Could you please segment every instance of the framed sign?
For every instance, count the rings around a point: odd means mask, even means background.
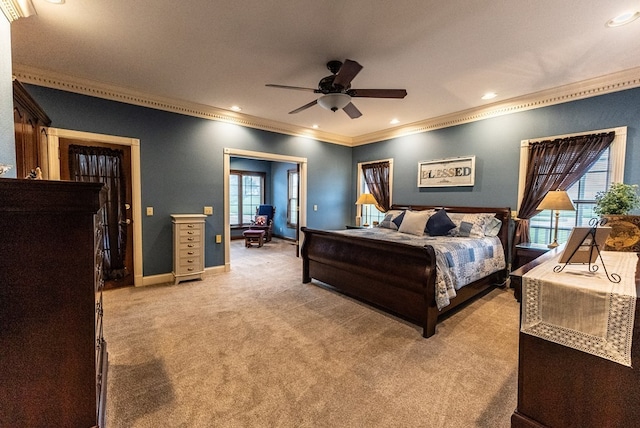
[[[442,159],[438,160],[424,161],[418,163],[418,187],[438,187],[461,186],[473,186],[475,178],[475,156],[462,157]]]

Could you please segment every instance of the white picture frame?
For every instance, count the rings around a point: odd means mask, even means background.
[[[432,187],[474,186],[475,180],[475,156],[465,156],[452,158],[424,161],[418,162],[418,179],[417,184],[419,188]]]

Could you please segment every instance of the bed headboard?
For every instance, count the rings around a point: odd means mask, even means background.
[[[440,210],[444,208],[447,212],[458,213],[493,213],[502,223],[498,236],[502,243],[505,253],[505,257],[509,257],[509,226],[511,215],[511,209],[508,207],[502,207],[498,208],[494,207],[465,207],[443,206],[411,205],[394,204],[390,209],[399,210],[411,210],[418,211],[430,209]]]

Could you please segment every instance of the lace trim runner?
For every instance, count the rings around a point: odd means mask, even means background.
[[[638,257],[637,253],[627,252],[601,252],[607,271],[619,274],[622,280],[617,284],[610,282],[607,278],[599,258],[597,272],[589,272],[588,264],[567,265],[561,273],[553,272],[553,268],[558,265],[560,254],[533,269],[523,276],[521,332],[585,352],[631,367],[631,351],[636,302],[635,273]]]

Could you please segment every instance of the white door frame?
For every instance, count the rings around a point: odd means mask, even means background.
[[[143,285],[143,276],[142,225],[141,194],[140,149],[140,143],[139,139],[78,131],[55,128],[47,128],[48,137],[47,141],[48,145],[48,165],[49,179],[54,180],[60,180],[60,170],[59,139],[64,138],[93,141],[117,145],[129,146],[131,150],[131,160],[132,210],[133,236],[134,244],[133,248],[134,270],[134,285],[139,286]]]
[[[223,163],[224,185],[224,190],[223,194],[224,202],[224,228],[225,232],[224,239],[225,250],[224,259],[225,272],[231,270],[230,261],[230,216],[229,193],[230,157],[240,157],[278,162],[295,163],[300,166],[299,185],[300,196],[299,207],[298,230],[306,224],[307,188],[307,158],[281,155],[230,148],[223,148]]]

